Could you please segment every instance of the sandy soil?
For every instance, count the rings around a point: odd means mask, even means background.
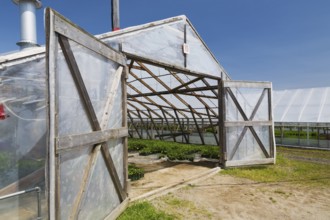
[[[193,183],[184,181],[194,176],[212,169],[212,164],[203,163],[197,166],[192,163],[182,163],[147,173],[143,179],[132,182],[131,188],[130,197],[135,198],[145,193],[167,185],[175,185],[179,182],[182,187],[165,195],[150,200],[157,208],[175,216],[180,219],[321,219],[330,219],[330,188],[315,187],[284,182],[278,183],[258,183],[245,179],[232,177],[218,173],[210,177],[197,178]]]

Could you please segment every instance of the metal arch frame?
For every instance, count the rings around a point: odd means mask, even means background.
[[[73,151],[81,146],[92,145],[94,146],[84,171],[82,182],[71,211],[70,219],[76,219],[84,199],[88,180],[91,176],[91,172],[94,168],[96,159],[101,152],[110,176],[113,182],[121,204],[106,217],[112,218],[119,215],[122,210],[121,206],[127,206],[128,202],[127,193],[127,138],[128,134],[126,110],[127,112],[126,102],[122,102],[122,127],[118,129],[110,129],[106,130],[106,125],[111,114],[112,104],[114,100],[115,94],[111,93],[107,98],[107,102],[105,106],[102,121],[98,121],[92,104],[70,45],[69,39],[74,41],[90,50],[95,52],[119,64],[111,89],[117,89],[120,82],[122,86],[122,100],[126,100],[126,81],[127,77],[126,58],[120,53],[114,50],[91,35],[76,26],[56,12],[48,8],[46,12],[47,44],[47,57],[49,61],[47,65],[49,80],[49,88],[48,92],[49,100],[49,174],[48,182],[49,188],[49,219],[59,219],[60,201],[59,191],[60,177],[58,172],[59,168],[59,161],[58,156],[62,153],[68,151]],[[57,118],[58,107],[57,104],[57,93],[56,86],[57,82],[56,73],[56,57],[59,51],[58,42],[62,51],[81,98],[91,125],[94,131],[87,134],[71,135],[64,137],[58,137]],[[124,186],[121,185],[118,174],[106,143],[111,139],[117,139],[122,137],[123,147]]]

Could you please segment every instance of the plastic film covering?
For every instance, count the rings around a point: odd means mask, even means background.
[[[250,118],[262,94],[264,89],[256,88],[231,88],[231,90],[236,99],[244,111],[247,118]],[[242,121],[244,120],[233,100],[228,93],[226,99],[227,104],[226,113],[226,121]],[[268,111],[268,103],[269,101],[267,96],[264,96],[252,120],[259,121],[265,121],[269,120]]]
[[[241,142],[238,147],[235,153],[234,151],[234,147],[238,141],[238,139],[242,132],[245,127],[231,127],[227,129],[227,149],[228,155],[233,155],[232,160],[257,160],[261,159],[266,158],[254,136],[253,135],[250,130],[247,130]],[[259,127],[254,127],[258,136],[261,140],[267,152],[270,152],[269,137],[269,127],[265,126],[261,126]]]
[[[269,98],[271,91],[267,83],[263,84],[261,83],[253,84],[253,82],[249,83],[234,82],[229,84],[229,86],[225,88],[225,128],[227,160],[228,160],[226,166],[235,166],[259,163],[269,163],[273,157],[273,144],[274,139],[272,135],[272,130],[271,105]]]
[[[0,64],[0,170],[0,196],[6,195],[20,191],[28,190],[37,186],[42,189],[43,199],[45,194],[45,166],[47,146],[46,139],[46,112],[47,106],[45,98],[46,91],[45,62],[44,55],[40,55],[24,57],[21,53],[10,54],[11,58],[1,57],[6,61]],[[35,192],[30,192],[13,198],[2,200],[0,206],[6,209],[0,209],[0,219],[4,219],[10,217],[10,219],[29,219],[37,217],[37,199]],[[43,217],[47,209],[47,203],[43,201],[42,212]],[[30,210],[26,212],[23,210]]]
[[[221,77],[221,73],[225,74],[226,79],[229,79],[225,71],[215,58],[199,36],[188,20],[185,16],[182,16],[173,18],[123,30],[117,34],[105,34],[99,37],[109,45],[122,50],[125,53],[131,54],[171,65],[214,76]],[[183,48],[184,44],[187,45],[188,51],[184,53]]]
[[[96,152],[92,146],[86,146],[81,149],[61,153],[59,159],[60,184],[59,188],[60,194],[60,201],[61,219],[68,219],[74,212],[74,208],[73,204],[79,204],[78,214],[78,218],[95,219],[101,219],[108,215],[120,202],[102,155],[100,151]],[[94,109],[98,120],[101,123],[103,116],[106,110],[110,116],[107,125],[104,129],[122,128],[122,88],[120,82],[115,92],[113,105],[109,109],[105,109],[107,98],[112,89],[115,78],[115,74],[119,66],[118,64],[70,40],[69,42]],[[66,62],[62,54],[57,57],[58,91],[58,130],[59,138],[72,135],[88,133],[93,131],[89,118],[82,100],[78,92],[77,85],[74,80]],[[122,138],[109,141],[110,153],[114,159],[115,166],[123,187],[124,184],[123,149]],[[93,156],[95,157],[95,163],[90,163]],[[83,189],[86,190],[82,196],[80,194]],[[84,180],[87,171],[89,177]],[[83,184],[87,181],[86,185]]]
[[[114,76],[114,72],[118,69],[119,65],[112,61],[107,59],[84,47],[70,40],[70,44],[74,51],[74,55],[87,90],[95,111],[98,121],[101,121],[107,96],[110,91]],[[61,129],[59,129],[59,134],[65,136],[63,135],[86,133],[91,132],[92,128],[87,117],[83,104],[72,76],[64,59],[63,56],[58,56],[57,60],[58,64],[58,71],[59,81],[61,84],[58,91],[59,99],[59,121]],[[117,97],[113,111],[115,114],[122,115],[120,97]],[[122,126],[121,125],[121,117],[111,117],[111,121],[108,128],[113,128],[115,124]],[[93,65],[89,64],[93,61]],[[121,93],[120,87],[119,92]]]
[[[293,90],[282,90],[274,91],[274,120],[277,122],[307,122],[330,123],[330,87],[322,87],[320,88],[292,89]]]

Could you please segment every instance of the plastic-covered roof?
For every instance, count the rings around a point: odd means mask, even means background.
[[[309,88],[301,89],[283,90],[273,91],[273,95],[274,119],[275,122],[307,122],[330,123],[330,87],[321,87],[319,88]]]

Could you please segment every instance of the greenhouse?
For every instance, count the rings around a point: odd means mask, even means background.
[[[307,147],[325,149],[330,149],[330,87],[322,87],[320,88],[312,88],[300,89],[282,90],[274,91],[274,114],[275,128],[276,144],[280,145],[293,146]]]
[[[219,148],[219,162],[225,167],[255,164],[267,164],[275,162],[275,149],[272,112],[272,85],[268,82],[252,82],[232,80],[210,51],[190,22],[184,15],[104,34],[94,37],[78,27],[53,10],[48,9],[46,15],[46,30],[47,46],[25,50],[0,57],[0,147],[0,193],[0,217],[66,219],[114,219],[128,204],[127,189],[128,185],[127,172],[127,137],[154,138],[188,143],[192,142],[209,143],[203,134],[206,129]]]

